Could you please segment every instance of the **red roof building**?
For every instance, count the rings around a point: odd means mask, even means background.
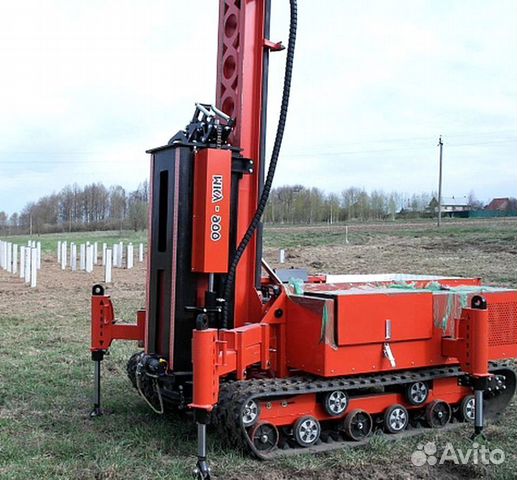
[[[496,198],[492,199],[490,203],[485,207],[486,210],[499,211],[507,211],[512,209],[511,200],[507,197],[503,198]]]

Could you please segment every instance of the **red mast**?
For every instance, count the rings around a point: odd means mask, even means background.
[[[280,48],[268,41],[270,0],[220,0],[216,101],[216,106],[236,120],[236,125],[230,139],[230,143],[241,148],[243,156],[254,161],[254,174],[244,176],[238,184],[237,243],[241,240],[255,213],[263,181],[265,120],[266,107],[268,50]],[[235,280],[234,315],[234,326],[240,326],[247,322],[260,321],[260,303],[258,297],[252,294],[257,284],[260,250],[255,233],[239,263]]]

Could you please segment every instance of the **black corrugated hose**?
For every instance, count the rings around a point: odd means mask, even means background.
[[[224,292],[223,320],[222,327],[227,329],[228,317],[228,306],[230,302],[237,266],[245,250],[252,238],[263,214],[268,200],[272,185],[282,143],[287,115],[291,84],[295,45],[296,41],[297,19],[297,0],[290,0],[290,20],[289,35],[285,68],[283,89],[281,107],[277,129],[270,162],[267,174],[257,208],[253,218],[232,259],[225,285]]]

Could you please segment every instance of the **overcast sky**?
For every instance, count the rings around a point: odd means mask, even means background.
[[[513,0],[299,0],[299,29],[290,112],[275,185],[299,183],[338,192],[349,186],[411,193],[437,190],[438,135],[444,136],[444,195],[466,195],[473,189],[481,200],[517,194],[517,2]],[[31,201],[73,182],[82,184],[100,181],[132,189],[148,175],[148,158],[144,150],[163,144],[191,118],[195,101],[213,102],[215,89],[218,7],[216,0],[179,1],[101,0],[0,0],[0,209],[12,213]],[[271,58],[269,128],[272,140],[278,111],[285,53],[275,53]],[[287,0],[273,0],[271,40],[287,40],[288,15]]]

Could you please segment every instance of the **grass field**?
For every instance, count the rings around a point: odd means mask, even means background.
[[[161,417],[151,412],[130,385],[125,373],[126,359],[137,347],[133,344],[116,343],[104,363],[103,395],[107,415],[94,420],[88,419],[92,389],[92,364],[89,358],[89,292],[92,284],[102,279],[102,268],[97,266],[92,274],[59,270],[55,257],[56,240],[114,242],[120,239],[117,233],[50,235],[41,237],[45,255],[37,289],[31,290],[3,270],[0,274],[0,479],[178,479],[189,478],[195,461],[195,429],[191,419],[174,416]],[[380,273],[384,272],[431,273],[483,276],[489,284],[517,287],[517,221],[505,220],[447,223],[439,231],[428,223],[356,225],[350,227],[346,245],[344,226],[280,227],[266,229],[265,257],[277,267],[278,248],[286,248],[288,267],[306,267],[313,273]],[[456,464],[415,467],[410,460],[411,454],[422,441],[435,441],[440,448],[450,441],[457,447],[469,448],[470,429],[463,427],[452,432],[427,432],[424,437],[388,441],[385,437],[375,437],[368,446],[314,456],[307,455],[267,462],[253,461],[232,450],[223,451],[214,433],[209,435],[209,456],[215,476],[221,479],[344,479],[361,477],[378,479],[419,478],[517,478],[517,411],[515,400],[505,414],[505,422],[487,427],[487,447],[503,449],[507,457],[502,465]],[[145,268],[138,262],[133,270],[115,270],[110,290],[118,316],[130,320],[144,303]],[[139,242],[144,235],[123,231],[120,240]],[[20,245],[27,240],[18,238]]]

